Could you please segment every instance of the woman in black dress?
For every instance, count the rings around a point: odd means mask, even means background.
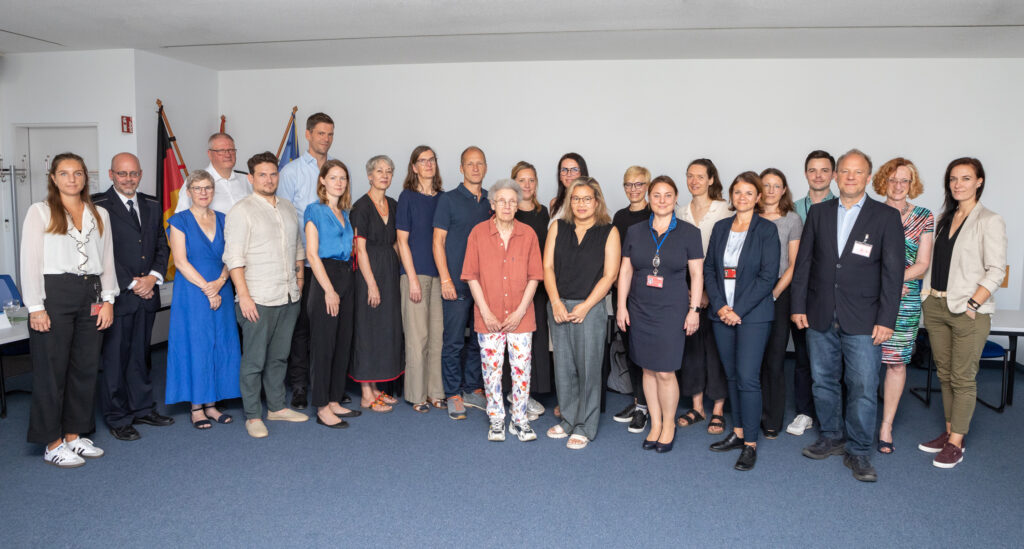
[[[401,376],[404,370],[404,352],[400,294],[400,262],[396,247],[396,201],[384,195],[392,181],[394,165],[388,156],[379,155],[369,159],[366,168],[371,190],[353,205],[350,216],[356,235],[358,273],[355,290],[355,345],[350,377],[362,385],[361,406],[376,412],[390,412],[398,400],[379,389],[376,383],[392,381]]]
[[[618,281],[617,326],[630,337],[630,359],[643,368],[643,387],[650,415],[650,430],[641,447],[655,450],[660,453],[667,452],[673,448],[675,429],[675,415],[680,395],[675,373],[681,367],[685,341],[684,335],[690,335],[697,331],[703,284],[703,249],[699,230],[690,224],[677,220],[674,213],[678,192],[674,181],[667,176],[659,176],[650,183],[648,194],[652,214],[648,223],[637,223],[629,227],[622,250],[622,258]],[[693,291],[687,286],[687,272],[692,282]]]
[[[547,393],[553,390],[553,374],[549,346],[549,336],[546,310],[548,301],[546,292],[541,288],[534,294],[534,310],[536,318],[537,328],[533,334],[532,347],[533,359],[531,385],[531,394]],[[522,198],[515,219],[528,225],[534,230],[540,243],[545,243],[550,219],[547,208],[539,203],[536,196],[537,186],[537,176],[535,167],[528,162],[520,161],[512,169],[511,176],[522,188]],[[531,397],[527,411],[529,415],[541,415],[545,409]]]

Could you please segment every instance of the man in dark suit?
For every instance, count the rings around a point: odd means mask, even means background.
[[[159,287],[166,271],[170,252],[163,227],[162,207],[156,198],[136,192],[142,173],[137,157],[129,153],[120,153],[112,159],[109,175],[113,184],[107,191],[93,196],[94,204],[108,209],[112,234],[116,272],[120,293],[114,304],[114,322],[105,335],[102,350],[102,372],[98,399],[105,420],[113,436],[120,440],[137,440],[140,436],[133,423],[165,426],[173,423],[174,419],[157,413],[147,364],[154,318],[160,306]]]
[[[858,481],[876,482],[877,476],[869,458],[874,438],[877,402],[878,370],[881,360],[881,344],[891,338],[897,317],[904,272],[904,235],[899,211],[869,198],[865,193],[872,169],[870,157],[854,148],[839,158],[836,174],[840,197],[811,206],[804,226],[792,284],[792,319],[798,328],[805,328],[813,378],[813,394],[820,427],[818,441],[802,450],[805,456],[816,460],[845,453],[844,462]],[[847,439],[844,450],[840,380],[845,359],[845,384],[848,390],[845,428]]]

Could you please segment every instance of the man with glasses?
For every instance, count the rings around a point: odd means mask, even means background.
[[[120,292],[114,303],[114,321],[105,334],[102,349],[102,372],[99,384],[99,406],[112,435],[119,440],[130,441],[140,439],[140,434],[132,425],[141,423],[156,426],[168,426],[175,421],[156,412],[148,365],[152,329],[156,313],[160,307],[159,287],[166,272],[170,253],[163,225],[163,208],[155,197],[136,192],[143,174],[137,157],[129,152],[114,155],[108,174],[114,184],[105,192],[93,196],[94,204],[108,209],[111,227],[104,228],[113,234],[114,262]]]
[[[438,201],[433,223],[433,254],[441,281],[443,322],[442,375],[449,417],[454,420],[466,419],[465,405],[486,411],[479,343],[475,332],[470,334],[468,346],[466,342],[466,327],[471,325],[474,302],[467,282],[460,279],[463,268],[469,234],[476,225],[491,218],[491,209],[486,190],[481,187],[487,170],[485,155],[479,147],[471,146],[462,152],[460,170],[464,178],[463,184],[453,190],[442,194]]]
[[[290,202],[296,208],[299,220],[303,219],[306,208],[311,204],[318,203],[317,186],[320,169],[327,160],[332,158],[329,154],[334,135],[334,124],[332,118],[325,113],[319,112],[308,116],[306,123],[305,137],[309,149],[298,158],[288,163],[280,172],[280,182],[276,194]],[[308,405],[310,331],[306,305],[311,284],[305,284],[300,302],[299,315],[294,329],[287,371],[286,382],[292,389],[291,406],[297,409],[305,409]],[[306,282],[310,282],[313,276],[311,268],[306,264],[301,275]],[[305,230],[300,227],[300,236],[305,247]],[[346,395],[341,402],[347,403],[352,400]]]
[[[225,132],[212,134],[208,140],[208,157],[211,163],[205,170],[214,177],[215,194],[209,207],[226,215],[233,205],[253,192],[251,186],[247,181],[246,172],[234,170],[236,162],[236,150],[233,138]],[[191,198],[182,190],[179,194],[175,212],[180,212],[191,207]]]

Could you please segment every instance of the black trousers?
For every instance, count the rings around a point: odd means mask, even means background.
[[[762,409],[762,425],[767,430],[781,431],[784,419],[786,400],[785,356],[791,330],[790,313],[791,296],[789,287],[781,293],[775,303],[775,315],[768,341],[764,354],[761,371]]]
[[[795,411],[797,415],[803,414],[816,419],[812,389],[813,382],[806,340],[806,329],[797,329],[794,325],[792,332],[795,354],[794,389]]]
[[[354,274],[349,261],[322,259],[324,267],[333,288],[340,296],[338,316],[332,316],[327,313],[324,290],[315,278],[307,285],[309,289],[307,305],[311,366],[311,404],[317,407],[325,406],[330,402],[339,402],[344,395],[349,366],[351,362],[354,314]]]
[[[147,362],[155,313],[145,311],[141,307],[133,313],[115,316],[113,323],[104,336],[101,357],[102,370],[99,387],[99,405],[106,424],[113,429],[131,424],[136,417],[143,417],[154,411],[155,404]]]
[[[29,329],[30,349],[33,366],[33,392],[27,440],[32,443],[47,444],[57,440],[67,433],[73,434],[88,433],[95,429],[94,403],[102,336],[96,325],[97,317],[90,315],[90,307],[96,298],[99,281],[96,275],[79,276],[68,274],[44,275],[45,309],[49,316],[51,325],[49,333]]]
[[[642,383],[642,368],[630,359],[630,345],[628,331],[628,327],[626,331],[619,331],[625,354],[625,358],[630,378],[630,382],[633,389],[633,394],[637,404],[646,406],[647,402]],[[613,287],[612,292],[613,316],[617,316],[618,301],[617,298],[617,288]]]
[[[679,372],[681,396],[688,397],[704,392],[705,399],[718,400],[726,399],[727,393],[727,384],[724,370],[715,340],[708,311],[701,311],[699,315],[700,319],[698,330],[691,335],[686,336],[682,367]]]
[[[307,309],[307,303],[313,278],[312,270],[308,267],[304,267],[304,283],[301,294],[299,315],[294,328],[286,375],[286,382],[292,389],[308,387],[310,374],[310,322]]]

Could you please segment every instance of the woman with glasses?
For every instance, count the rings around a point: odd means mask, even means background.
[[[556,196],[550,203],[551,220],[554,221],[561,218],[565,208],[568,206],[567,202],[568,190],[573,181],[580,177],[588,177],[589,173],[586,162],[582,156],[574,152],[570,152],[563,155],[558,162],[558,170],[556,174],[559,184]]]
[[[582,449],[596,437],[599,419],[602,363],[607,326],[607,314],[603,303],[618,273],[620,254],[620,242],[617,231],[611,222],[599,183],[590,177],[580,177],[573,182],[567,194],[569,206],[549,231],[543,256],[545,286],[550,300],[548,313],[554,353],[555,380],[562,421],[546,431],[548,437],[558,439],[568,437],[567,449]]]
[[[700,325],[695,333],[688,336],[680,375],[682,396],[692,398],[692,408],[677,419],[677,424],[682,428],[704,421],[704,397],[709,397],[713,402],[713,410],[707,429],[708,433],[714,435],[722,434],[725,430],[724,405],[727,392],[725,374],[715,341],[710,318],[705,314],[700,314]],[[710,159],[696,159],[689,164],[686,171],[687,187],[691,195],[691,200],[687,205],[677,209],[677,217],[700,229],[705,256],[714,225],[720,220],[730,217],[728,203],[722,199],[722,186],[716,166]],[[705,291],[700,306],[705,309],[710,301]]]
[[[894,453],[893,436],[893,423],[906,380],[906,367],[913,353],[921,316],[921,280],[929,268],[933,241],[934,219],[931,211],[923,207],[913,205],[908,201],[923,193],[923,186],[916,167],[911,161],[904,158],[895,158],[884,164],[874,176],[873,187],[876,193],[886,197],[885,203],[900,212],[905,235],[905,264],[904,281],[895,330],[891,338],[882,344],[882,362],[886,369],[884,387],[883,416],[879,432],[878,451],[884,454]]]
[[[401,298],[402,320],[405,336],[406,370],[404,384],[404,397],[418,413],[427,413],[431,407],[445,408],[444,391],[441,373],[441,354],[443,325],[442,302],[439,274],[432,253],[432,222],[439,198],[443,192],[441,175],[438,169],[436,153],[427,145],[419,145],[412,151],[402,191],[397,202],[396,229],[398,248],[402,266],[401,283]]]
[[[175,281],[171,307],[168,343],[165,402],[169,404],[186,401],[191,402],[191,423],[197,429],[203,430],[212,428],[211,420],[223,424],[232,423],[232,416],[219,412],[215,402],[241,397],[239,381],[240,346],[234,308],[234,294],[227,270],[223,262],[225,214],[210,209],[216,192],[213,176],[204,170],[196,170],[189,174],[184,187],[192,205],[168,219],[168,239],[177,275]]]

